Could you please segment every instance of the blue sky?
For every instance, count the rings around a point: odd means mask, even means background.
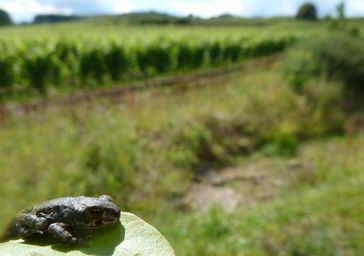
[[[124,13],[134,11],[142,11],[153,10],[172,13],[172,14],[185,15],[192,14],[204,17],[209,17],[218,15],[224,13],[229,13],[244,16],[263,16],[265,17],[281,15],[294,15],[299,6],[307,0],[0,0],[0,8],[9,12],[12,17],[16,22],[29,21],[37,14],[46,14],[50,13],[71,14],[87,15],[94,14],[109,14]],[[364,0],[346,0],[346,11],[349,16],[364,16]],[[340,0],[312,0],[317,6],[321,15],[332,14],[336,6]]]

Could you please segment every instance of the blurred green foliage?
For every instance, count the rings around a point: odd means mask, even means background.
[[[167,237],[180,255],[227,255],[253,255],[333,255],[337,254],[350,255],[360,255],[364,250],[362,240],[364,232],[364,219],[361,213],[363,209],[363,189],[364,179],[362,170],[364,163],[362,157],[364,153],[362,148],[363,138],[362,136],[355,143],[352,151],[348,150],[344,140],[332,140],[328,142],[316,142],[305,146],[298,154],[299,159],[312,165],[311,171],[307,170],[293,170],[295,179],[290,189],[283,195],[270,202],[260,202],[257,207],[244,208],[232,213],[225,213],[222,209],[198,214],[188,215],[182,213],[178,215],[167,213],[156,224]]]
[[[226,38],[220,37],[203,39],[199,38],[174,39],[171,37],[134,43],[127,43],[120,39],[116,40],[108,39],[78,40],[70,40],[62,39],[53,43],[46,40],[22,40],[19,45],[3,42],[3,46],[0,50],[1,58],[6,68],[2,86],[21,87],[25,89],[34,89],[45,95],[51,86],[56,87],[60,85],[73,88],[76,80],[79,87],[94,86],[100,86],[127,80],[132,80],[139,76],[153,76],[168,73],[179,72],[198,68],[216,66],[226,63],[236,62],[243,59],[267,55],[282,51],[294,41],[294,37],[288,34],[278,36],[257,36],[250,39],[240,35],[233,38]],[[69,81],[74,81],[71,85]],[[8,54],[10,48],[11,54]],[[28,87],[24,86],[24,82]]]
[[[308,20],[317,20],[318,18],[317,10],[316,6],[312,3],[310,2],[305,2],[307,3],[302,4],[297,13],[296,16],[297,19]]]
[[[7,62],[7,73],[11,74],[11,80],[7,75],[0,87],[8,87],[0,91],[1,95],[13,97],[27,95],[31,97],[38,94],[67,94],[86,87],[90,88],[114,85],[118,83],[147,77],[179,73],[197,69],[224,65],[259,56],[280,52],[292,44],[295,39],[305,37],[312,34],[321,29],[305,23],[280,19],[274,19],[269,22],[262,21],[262,26],[246,21],[248,25],[243,27],[229,26],[220,27],[200,26],[128,26],[123,23],[119,23],[111,17],[102,17],[93,19],[88,19],[51,25],[47,24],[26,26],[6,27],[0,29],[0,54],[2,62]],[[86,31],[81,36],[78,31]],[[43,73],[36,70],[43,69]]]
[[[279,155],[283,156],[290,157],[294,156],[297,151],[297,149],[299,145],[298,139],[293,135],[289,134],[280,134],[275,137],[277,138],[273,138],[272,141],[265,146],[262,151],[266,154],[271,155]]]
[[[14,65],[14,61],[12,57],[8,56],[4,57],[3,56],[0,60],[0,68],[1,72],[0,81],[0,87],[11,87],[15,80],[16,74]]]
[[[192,179],[198,178],[209,170],[233,164],[240,158],[273,143],[274,147],[273,154],[284,155],[295,154],[297,139],[310,138],[337,131],[337,127],[342,127],[342,112],[336,104],[337,98],[333,97],[321,102],[321,96],[327,94],[327,88],[334,88],[331,84],[325,86],[320,90],[310,93],[310,101],[291,90],[277,70],[267,71],[257,69],[250,74],[234,75],[221,87],[201,89],[192,89],[186,94],[170,97],[169,89],[156,89],[158,97],[126,110],[116,107],[104,108],[102,103],[76,107],[74,106],[51,109],[37,113],[30,117],[15,117],[8,120],[0,132],[1,146],[0,167],[2,171],[0,178],[9,181],[0,188],[1,193],[5,195],[0,203],[5,205],[1,215],[4,221],[17,211],[31,203],[58,196],[86,194],[90,195],[111,194],[124,209],[150,215],[170,208],[188,187]]]
[[[284,68],[287,77],[292,84],[297,90],[301,90],[309,81],[312,77],[324,76],[330,79],[340,81],[345,84],[346,91],[363,92],[362,82],[364,79],[364,49],[362,46],[362,39],[350,35],[342,32],[334,32],[325,34],[300,42],[289,52]]]
[[[291,83],[295,90],[299,92],[303,90],[303,88],[318,72],[318,65],[312,53],[303,51],[298,49],[298,50],[295,49],[288,52],[286,59],[283,65],[283,71],[287,77],[288,81]]]
[[[122,208],[142,215],[165,233],[179,255],[360,255],[364,250],[362,244],[364,220],[361,213],[363,188],[363,154],[361,137],[349,148],[342,140],[322,141],[323,136],[342,134],[346,116],[342,108],[343,89],[360,89],[359,82],[362,74],[360,38],[349,37],[348,33],[318,36],[313,32],[323,32],[323,26],[308,23],[288,23],[278,28],[273,20],[271,25],[263,28],[211,28],[217,36],[212,38],[210,28],[145,27],[136,29],[123,27],[115,35],[115,26],[97,25],[91,31],[90,24],[76,23],[71,31],[69,25],[59,25],[57,34],[72,35],[61,40],[54,35],[49,26],[25,27],[14,30],[0,30],[9,37],[1,45],[0,65],[7,73],[2,78],[4,90],[13,89],[27,84],[42,93],[46,93],[49,88],[66,86],[73,87],[106,85],[134,77],[149,76],[215,66],[281,51],[292,42],[292,38],[311,37],[292,48],[281,62],[266,69],[255,65],[245,72],[221,76],[218,86],[197,86],[192,82],[183,94],[176,88],[154,88],[144,92],[132,93],[133,103],[128,104],[128,99],[118,105],[112,105],[102,100],[76,105],[53,107],[33,113],[15,113],[0,125],[0,179],[5,181],[0,188],[1,197],[0,228],[19,210],[40,201],[58,196],[86,194],[90,195],[111,194]],[[279,198],[256,200],[255,207],[247,207],[228,214],[218,207],[204,213],[192,213],[184,211],[183,198],[194,182],[222,169],[247,159],[279,159],[279,172],[287,184],[282,185],[277,177],[277,185],[283,187]],[[86,28],[90,29],[87,38],[74,41],[75,32]],[[285,167],[292,157],[303,161],[302,167]],[[109,39],[92,41],[103,32]],[[41,40],[35,41],[30,35],[34,30]],[[264,170],[263,180],[270,175],[269,171],[274,166]],[[309,139],[319,140],[302,146],[302,142]],[[42,69],[44,58],[52,62]],[[210,85],[211,80],[207,79],[198,83]],[[161,34],[174,34],[170,37],[160,37]],[[35,42],[33,47],[23,42]],[[19,58],[19,51],[27,58]],[[10,40],[16,47],[9,47]]]
[[[11,25],[13,24],[12,20],[10,16],[5,10],[1,9],[0,10],[0,26],[6,26]]]

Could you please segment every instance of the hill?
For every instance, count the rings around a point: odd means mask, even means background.
[[[222,15],[209,18],[201,18],[193,15],[183,16],[178,16],[166,13],[163,13],[155,11],[148,11],[146,12],[132,12],[123,14],[113,15],[80,16],[76,15],[45,14],[37,15],[34,19],[33,24],[46,23],[56,23],[73,21],[84,20],[90,21],[118,23],[134,25],[266,25],[273,22],[280,21],[288,21],[293,19],[288,17],[266,18],[249,18],[227,14]]]
[[[72,21],[77,20],[84,19],[84,17],[72,15],[68,15],[50,14],[46,14],[44,15],[37,15],[34,19],[33,23],[35,24],[42,23],[57,23],[61,22]]]

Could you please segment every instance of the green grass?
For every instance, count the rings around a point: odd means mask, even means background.
[[[302,176],[296,173],[293,177],[290,188],[282,195],[268,202],[259,204],[255,207],[244,207],[231,214],[224,213],[223,209],[214,209],[204,214],[180,213],[168,213],[160,220],[155,223],[170,240],[176,249],[178,255],[360,255],[364,252],[363,241],[364,236],[363,197],[364,189],[363,156],[364,152],[361,146],[364,141],[362,136],[355,141],[353,146],[349,147],[343,139],[334,139],[324,142],[311,143],[302,148],[297,156],[301,160],[312,165],[312,172],[307,172]]]
[[[111,194],[123,210],[131,211],[147,219],[165,234],[179,255],[331,255],[335,254],[357,255],[364,251],[361,242],[363,238],[362,197],[364,177],[361,172],[363,166],[361,137],[348,152],[341,138],[326,142],[322,140],[302,147],[302,142],[340,132],[343,125],[344,115],[338,103],[341,93],[339,85],[323,80],[312,80],[299,95],[292,89],[282,76],[280,64],[267,68],[252,67],[240,73],[224,76],[215,80],[208,79],[180,87],[159,88],[125,96],[123,101],[113,105],[107,101],[99,100],[74,106],[53,107],[30,114],[14,113],[0,128],[0,179],[4,181],[0,189],[1,196],[0,229],[4,228],[7,221],[18,211],[35,203],[54,197],[85,194],[90,195]],[[242,162],[269,159],[276,157],[280,163],[275,173],[287,177],[278,197],[265,201],[257,201],[255,207],[243,206],[233,213],[226,213],[218,207],[207,213],[195,213],[183,210],[182,200],[194,180],[202,178],[212,170],[221,170],[227,166],[238,165]],[[279,169],[292,157],[296,157],[309,164],[309,168],[300,171]]]
[[[123,208],[147,214],[164,210],[186,190],[192,179],[213,168],[218,168],[235,163],[240,156],[249,154],[262,147],[272,145],[276,154],[286,154],[286,137],[299,140],[337,131],[342,124],[342,116],[340,110],[333,103],[336,99],[325,99],[318,104],[314,99],[332,90],[336,86],[319,81],[313,88],[323,88],[322,92],[312,92],[310,103],[302,96],[293,92],[279,74],[279,69],[270,71],[257,69],[244,74],[232,75],[221,80],[219,86],[208,86],[211,81],[202,81],[207,87],[193,88],[195,84],[185,93],[180,94],[172,88],[150,90],[144,93],[126,96],[126,102],[131,102],[132,97],[139,104],[109,106],[107,102],[96,102],[78,106],[56,107],[34,113],[30,116],[12,115],[2,126],[0,134],[1,148],[0,161],[1,179],[7,181],[0,189],[2,195],[0,202],[4,207],[0,214],[1,226],[18,210],[38,201],[57,196],[84,194],[95,195],[106,193],[113,195]],[[288,144],[289,151],[293,145]]]
[[[363,204],[364,162],[363,136],[358,136],[350,146],[344,139],[336,136],[342,134],[346,116],[342,107],[342,83],[315,77],[305,80],[305,86],[294,89],[282,72],[282,63],[277,63],[267,68],[253,66],[236,73],[213,79],[206,79],[192,83],[126,94],[117,103],[102,99],[68,106],[54,106],[28,114],[14,110],[0,126],[0,178],[3,182],[0,187],[0,231],[12,216],[22,209],[50,198],[83,194],[90,195],[111,194],[122,209],[140,215],[162,231],[172,244],[178,255],[253,255],[290,255],[295,256],[318,255],[362,255],[364,234]],[[262,25],[226,26],[210,26],[126,26],[111,19],[99,19],[61,24],[0,28],[1,41],[16,44],[23,40],[39,39],[49,42],[62,38],[74,40],[80,31],[85,31],[85,40],[106,36],[100,39],[120,38],[127,42],[155,40],[166,35],[177,39],[194,37],[202,40],[210,38],[212,33],[223,38],[237,33],[245,35],[289,33],[300,36],[311,36],[326,30],[328,24],[287,20],[267,21]],[[197,181],[205,181],[213,174],[223,174],[226,168],[236,168],[241,174],[254,170],[263,180],[262,185],[250,183],[243,179],[236,179],[226,187],[237,191],[250,200],[243,201],[235,211],[227,213],[218,206],[207,212],[196,212],[183,200]],[[265,199],[260,199],[261,190],[270,194]],[[274,181],[275,187],[260,188]]]

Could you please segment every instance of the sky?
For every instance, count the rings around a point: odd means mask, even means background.
[[[179,15],[187,15],[191,14],[202,17],[209,17],[229,13],[235,15],[250,17],[255,16],[267,17],[274,16],[290,16],[294,15],[301,4],[308,0],[0,0],[0,9],[7,11],[15,22],[28,22],[32,20],[36,14],[67,14],[83,15],[106,14],[117,14],[135,11],[147,11],[152,10]],[[364,16],[364,0],[345,0],[347,16]],[[311,0],[318,8],[320,15],[333,14],[336,6],[340,0]]]

